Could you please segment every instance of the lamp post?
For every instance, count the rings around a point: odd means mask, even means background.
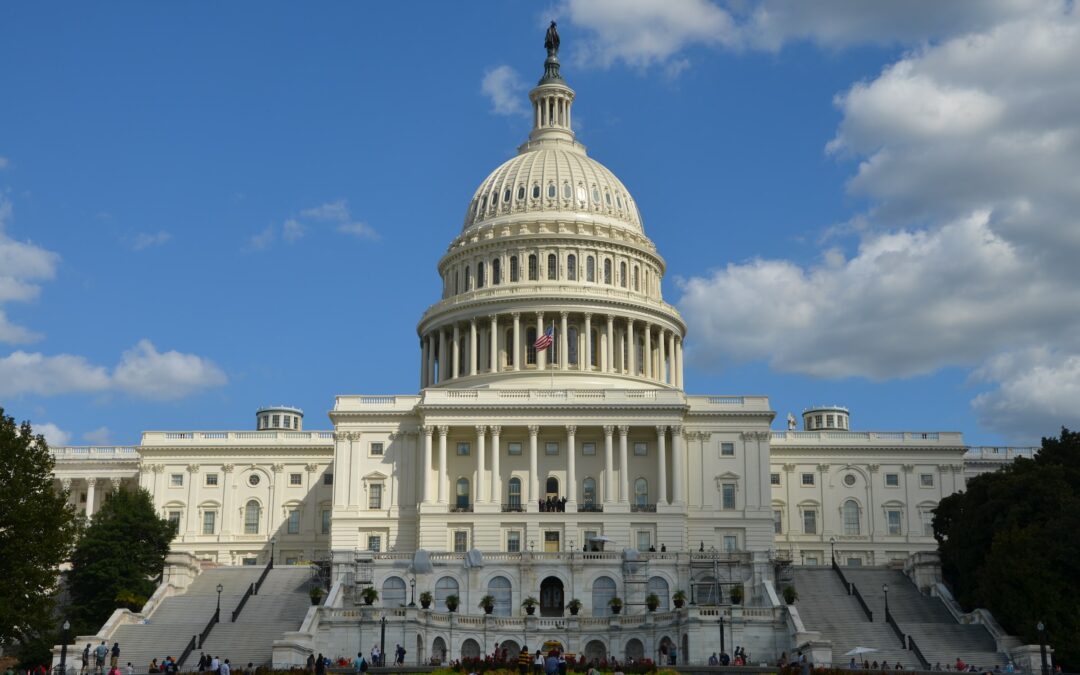
[[[529,541],[529,545],[530,553],[531,553],[535,551],[535,543],[534,539]]]
[[[68,633],[71,624],[66,619],[62,625],[62,642],[61,647],[60,662],[59,666],[60,670],[60,675],[66,675],[66,667],[67,645],[69,640]],[[82,664],[85,666],[88,664]]]
[[[220,602],[221,594],[223,590],[223,586],[220,582],[216,587],[217,595],[217,604],[215,616],[215,622],[220,622]]]
[[[276,537],[271,537],[270,541],[271,545],[271,551],[269,563],[269,567],[272,568],[274,563],[275,551]]]
[[[386,616],[383,614],[380,624],[380,644],[379,663],[374,665],[382,667],[385,663],[385,637],[387,621]]]
[[[720,649],[721,653],[725,653],[725,638],[724,619],[723,612],[722,609],[719,613],[720,641]]]
[[[1041,663],[1041,669],[1042,675],[1049,675],[1049,665],[1048,667],[1044,630],[1045,632],[1045,626],[1043,622],[1039,621],[1036,626],[1039,636]]]
[[[888,596],[888,583],[882,585],[882,590],[884,595],[885,613],[886,620],[887,622],[889,617]]]
[[[830,537],[829,544],[830,542],[831,556],[831,560],[835,566],[835,544],[836,540],[835,537]]]
[[[415,592],[416,580],[415,576],[410,579],[410,591],[411,591],[409,607],[415,607]]]

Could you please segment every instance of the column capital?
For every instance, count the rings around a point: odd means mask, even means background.
[[[471,327],[472,326],[476,326],[477,321],[477,317],[473,317],[469,319]]]
[[[878,473],[880,469],[880,465],[878,464],[872,464],[868,465],[868,470],[872,473]]]
[[[560,311],[559,314],[562,320],[563,319],[567,319],[569,315],[569,311]]]
[[[663,425],[657,425],[656,427],[657,433],[659,437],[665,437],[669,426]]]
[[[342,432],[334,432],[334,438],[336,441],[349,440],[350,438],[350,432],[340,431]]]
[[[305,470],[309,473],[315,473],[318,469],[318,464],[312,463],[306,463],[305,466]]]
[[[676,435],[682,435],[685,428],[681,425],[672,425],[670,428],[672,432],[673,436]]]
[[[619,435],[622,437],[626,437],[628,435],[630,427],[629,425],[619,425],[618,428]]]
[[[489,427],[489,429],[492,436],[499,436],[501,433],[501,426],[497,425],[493,425]]]
[[[438,429],[439,436],[445,438],[448,434],[449,427],[446,425],[438,425],[437,429]]]
[[[195,474],[200,472],[200,464],[189,464],[186,468],[187,472]]]
[[[435,430],[434,426],[430,425],[424,425],[420,428],[424,436],[431,437]]]
[[[87,484],[89,487],[93,487],[96,485],[97,479],[98,478],[93,477],[89,477],[85,479]]]
[[[582,314],[585,320],[591,320],[592,314],[591,312],[586,312]]]
[[[522,312],[516,311],[510,313],[512,318],[515,320],[519,320]]]
[[[485,425],[475,425],[475,429],[478,435],[483,435],[485,434],[487,430],[487,426]]]
[[[628,327],[633,327],[636,322],[636,320],[632,318],[628,317],[625,320]]]
[[[540,427],[537,425],[528,425],[528,432],[530,437],[534,437],[538,436],[539,431]]]
[[[576,428],[578,428],[574,425],[567,425],[566,428],[567,433],[572,436],[576,434]]]
[[[285,466],[281,463],[276,463],[271,465],[272,472],[276,474],[284,471]]]
[[[610,437],[613,435],[615,427],[612,424],[603,426],[604,433],[606,437]]]
[[[72,482],[72,478],[62,478],[61,483],[62,489],[66,491],[70,491],[70,489]]]
[[[611,314],[607,314],[609,315],[606,315],[606,319],[609,324],[613,323],[615,319],[615,316]]]
[[[494,322],[498,322],[498,318],[499,314],[493,313],[487,316],[487,317],[490,321]]]

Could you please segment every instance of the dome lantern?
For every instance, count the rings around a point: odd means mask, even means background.
[[[552,21],[545,37],[545,47],[547,51],[544,74],[537,86],[529,94],[533,109],[533,129],[529,137],[531,141],[551,140],[573,142],[574,136],[571,126],[571,108],[575,93],[565,82],[561,76],[558,55],[560,41],[555,22]]]

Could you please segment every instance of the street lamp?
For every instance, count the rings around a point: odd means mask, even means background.
[[[1048,666],[1044,632],[1045,626],[1043,622],[1039,621],[1036,627],[1039,635],[1041,662],[1041,667],[1042,675],[1049,675],[1049,666]]]
[[[530,552],[534,552],[535,548],[535,543],[534,539],[529,541],[529,546]]]
[[[60,671],[61,675],[66,675],[66,662],[68,638],[68,632],[70,628],[70,623],[66,618],[62,626],[62,639],[60,661]]]
[[[889,615],[888,600],[888,583],[882,585],[882,590],[884,595],[886,620],[888,620]]]
[[[836,540],[835,537],[830,537],[829,541],[831,550],[831,559],[835,565],[835,544]]]
[[[415,607],[415,592],[416,580],[415,576],[410,579],[410,589],[411,593],[409,607]]]
[[[271,552],[269,564],[271,568],[273,567],[275,551],[276,537],[271,537],[270,541],[271,545]]]
[[[220,583],[216,585],[217,597],[217,605],[215,617],[215,622],[220,622],[220,602],[221,594],[223,590],[224,586]]]
[[[379,663],[374,665],[382,667],[385,663],[385,637],[387,621],[385,614],[381,618],[380,646]]]

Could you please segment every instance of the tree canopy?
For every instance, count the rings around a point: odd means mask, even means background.
[[[28,421],[19,425],[0,408],[0,580],[0,646],[17,641],[24,644],[54,629],[53,606],[60,564],[68,559],[77,530],[74,508],[67,504],[67,493],[56,490],[52,473],[54,464],[43,436],[34,434]]]
[[[76,624],[80,631],[96,631],[117,607],[138,607],[154,592],[155,578],[161,571],[175,531],[174,524],[156,514],[150,494],[142,489],[135,491],[121,491],[112,493],[95,515],[78,543],[72,557],[73,568],[69,576],[70,589]]]
[[[1080,571],[1080,433],[1063,428],[1059,438],[1043,438],[1040,452],[1032,460],[1020,459],[999,471],[978,476],[967,482],[967,490],[943,499],[934,513],[934,532],[939,544],[943,574],[964,609],[983,607],[990,610],[1006,630],[1025,639],[1028,644],[1038,644],[1037,623],[1045,623],[1047,641],[1056,649],[1056,661],[1073,671],[1080,667],[1080,604],[1074,594]]]

